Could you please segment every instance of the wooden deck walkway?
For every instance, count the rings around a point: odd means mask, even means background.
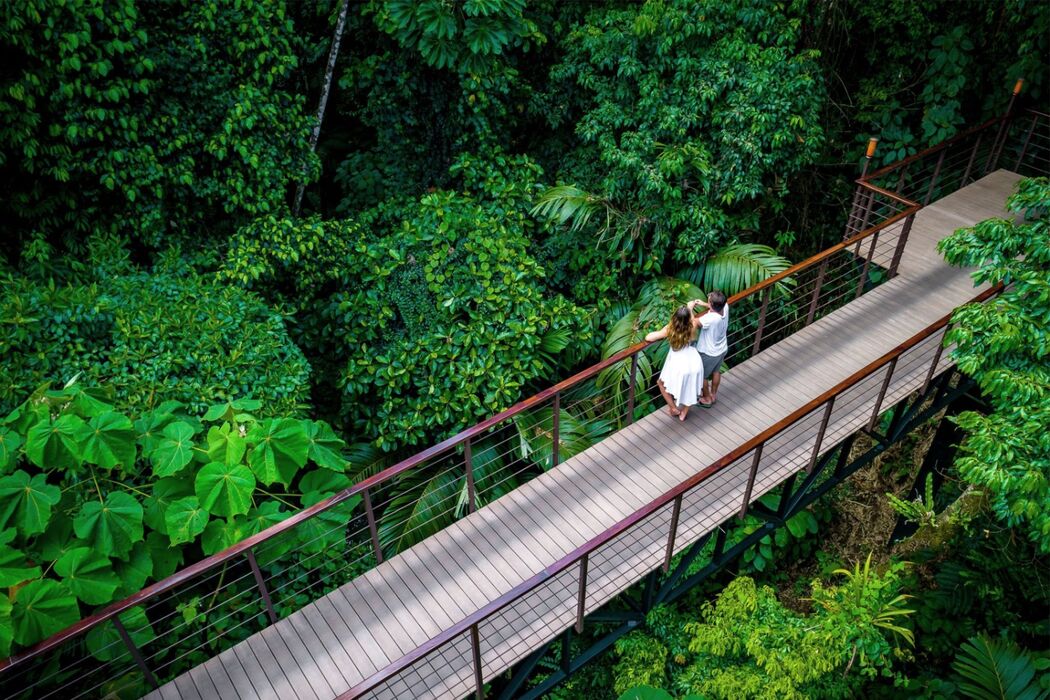
[[[969,272],[947,266],[935,249],[936,241],[957,228],[1003,213],[1005,201],[1019,175],[1000,170],[918,212],[897,277],[736,367],[724,377],[716,409],[694,412],[684,424],[657,411],[374,569],[151,693],[147,698],[288,698],[329,700],[352,687],[600,533],[935,322],[976,295]],[[482,658],[487,680],[507,669],[575,622],[578,571],[572,567],[481,624]],[[593,611],[662,563],[671,512],[667,507],[590,556],[586,610]],[[458,698],[472,692],[474,680],[469,638],[465,634],[375,690],[370,698]],[[679,552],[738,512],[752,456],[747,455],[690,491],[683,501],[675,550]],[[807,465],[821,414],[815,412],[765,445],[753,494],[756,499]],[[865,424],[885,374],[878,372],[845,392],[836,402],[823,444],[827,450]],[[885,410],[920,387],[941,335],[936,333],[900,359],[884,403]]]

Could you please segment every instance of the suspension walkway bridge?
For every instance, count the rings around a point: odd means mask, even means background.
[[[858,179],[843,242],[732,299],[731,354],[716,406],[679,422],[662,411],[652,385],[657,348],[641,343],[232,547],[167,578],[0,665],[0,687],[62,697],[104,692],[116,678],[136,678],[151,698],[454,698],[485,695],[486,685],[499,676],[509,698],[520,684],[505,685],[513,669],[530,664],[569,629],[580,630],[611,601],[640,582],[689,576],[672,570],[684,556],[692,559],[702,544],[713,559],[724,554],[731,525],[750,511],[780,522],[804,505],[836,458],[841,470],[854,435],[898,420],[903,409],[950,391],[951,356],[942,344],[954,308],[990,298],[996,290],[975,287],[969,270],[949,267],[935,250],[938,241],[958,228],[1003,214],[1006,200],[1022,174],[1046,173],[1050,162],[1050,117],[1031,112],[989,122],[937,147]],[[422,468],[457,478],[447,506],[463,516],[399,553],[382,546],[377,525],[395,508],[389,486]],[[353,501],[359,516],[336,525],[370,558],[371,569],[334,581],[317,580],[308,557],[268,556],[268,546],[304,538],[303,524]],[[139,607],[153,620],[187,591],[238,585],[238,592],[204,613],[208,626],[139,641],[123,613]],[[546,468],[507,493],[477,475],[484,460],[500,459],[507,472],[520,462],[523,439],[547,444]],[[614,421],[620,428],[589,448],[572,454],[560,436],[568,419]],[[85,632],[106,625],[114,626],[126,651],[102,663],[77,645]],[[213,648],[214,636],[231,632],[237,619],[241,641],[206,660],[164,651],[194,635],[198,648]],[[310,602],[282,618],[274,601],[306,590]],[[300,588],[277,583],[275,563],[301,568]],[[57,658],[72,679],[57,687],[42,683]],[[776,489],[782,494],[775,512],[756,501]]]

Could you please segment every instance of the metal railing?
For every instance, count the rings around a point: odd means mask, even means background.
[[[343,490],[92,615],[0,663],[0,687],[23,689],[38,697],[89,695],[112,687],[116,679],[155,686],[253,632],[280,619],[279,612],[301,607],[406,547],[502,495],[516,485],[556,465],[599,437],[652,411],[661,401],[652,384],[661,352],[641,342],[594,365],[476,425]],[[1029,112],[1016,118],[991,121],[927,151],[861,178],[842,242],[729,299],[733,312],[729,365],[737,363],[806,326],[896,274],[914,216],[923,204],[957,189],[976,177],[975,164],[986,158],[985,171],[1004,158],[1024,168],[1045,168],[1050,140],[1047,115]],[[433,487],[424,513],[410,496],[422,481]],[[613,377],[614,387],[597,382],[601,376]]]

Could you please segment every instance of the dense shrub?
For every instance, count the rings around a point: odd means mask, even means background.
[[[16,401],[52,376],[67,380],[78,375],[87,380],[105,380],[115,391],[114,402],[119,408],[148,407],[169,399],[184,402],[192,411],[240,395],[264,400],[266,411],[291,413],[307,402],[308,363],[286,332],[283,319],[252,294],[236,288],[223,286],[188,272],[147,273],[131,271],[83,284],[37,283],[27,278],[11,277],[5,280],[0,298],[0,314],[5,326],[0,342],[0,411],[12,410]]]

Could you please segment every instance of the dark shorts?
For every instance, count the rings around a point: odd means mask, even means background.
[[[707,355],[703,353],[699,353],[703,363],[703,377],[705,380],[709,378],[713,372],[717,371],[721,367],[725,354],[724,352],[716,356]]]

